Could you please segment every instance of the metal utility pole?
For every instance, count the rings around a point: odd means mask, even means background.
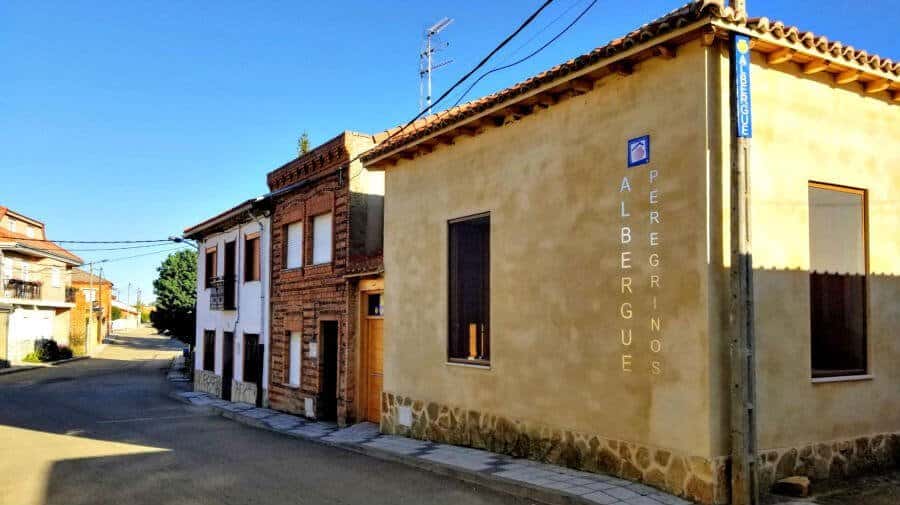
[[[453,22],[453,19],[445,17],[426,30],[425,35],[425,39],[422,52],[420,54],[420,67],[419,71],[420,83],[420,94],[419,111],[427,106],[428,113],[431,114],[432,86],[431,73],[437,69],[452,63],[452,60],[447,60],[433,65],[433,53],[449,46],[449,43],[435,42],[436,36],[443,30]]]
[[[751,187],[749,165],[752,131],[752,118],[750,68],[750,37],[732,32],[729,39],[730,141],[731,166],[730,171],[730,220],[731,254],[730,277],[731,296],[730,305],[730,415],[732,474],[731,487],[731,504],[736,505],[757,505],[759,501],[757,471],[756,392],[753,274],[750,214]],[[739,17],[746,18],[746,1],[732,0],[731,5]]]

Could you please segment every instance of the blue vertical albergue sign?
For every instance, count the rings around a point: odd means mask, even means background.
[[[739,34],[733,34],[733,62],[735,75],[733,92],[736,98],[735,102],[736,128],[736,137],[741,138],[752,138],[752,117],[750,71],[750,40],[748,36]]]

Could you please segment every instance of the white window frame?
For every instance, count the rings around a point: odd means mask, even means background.
[[[13,218],[8,218],[8,228],[10,232],[16,232],[16,220],[12,219]]]
[[[21,264],[21,268],[22,280],[26,282],[30,282],[30,265],[28,262],[22,261]]]
[[[313,264],[326,264],[332,262],[333,258],[333,213],[329,213],[317,215],[313,219]]]
[[[3,268],[3,279],[8,280],[12,278],[13,274],[13,259],[9,258],[3,258],[2,266]]]
[[[35,236],[35,231],[33,227],[29,226],[26,225],[26,234],[28,238],[34,238]]]
[[[292,387],[299,388],[301,384],[302,360],[302,332],[292,331],[290,334],[289,367],[289,385]]]
[[[285,253],[285,268],[291,269],[294,268],[299,268],[303,266],[303,234],[304,230],[303,221],[298,221],[293,223],[288,224],[285,231],[286,242]]]
[[[61,281],[61,271],[60,267],[54,266],[51,270],[51,285],[56,288],[61,287],[62,282]]]

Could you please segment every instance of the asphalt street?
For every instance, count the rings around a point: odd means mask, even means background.
[[[143,329],[119,339],[93,359],[0,376],[0,505],[173,504],[518,504],[527,502],[424,471],[244,426],[175,401],[167,397],[172,386],[164,377],[170,359],[180,350],[176,342]]]

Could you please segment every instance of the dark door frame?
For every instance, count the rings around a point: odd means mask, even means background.
[[[340,394],[339,387],[339,355],[340,323],[338,319],[323,319],[319,319],[319,330],[320,364],[322,373],[320,382],[319,403],[316,409],[316,418],[327,421],[337,421],[338,399]],[[332,334],[326,333],[325,329],[326,325],[333,326],[334,330]]]
[[[222,399],[231,401],[231,392],[234,375],[234,332],[223,332],[223,344],[222,349],[223,355],[222,364],[223,362],[222,377]]]

